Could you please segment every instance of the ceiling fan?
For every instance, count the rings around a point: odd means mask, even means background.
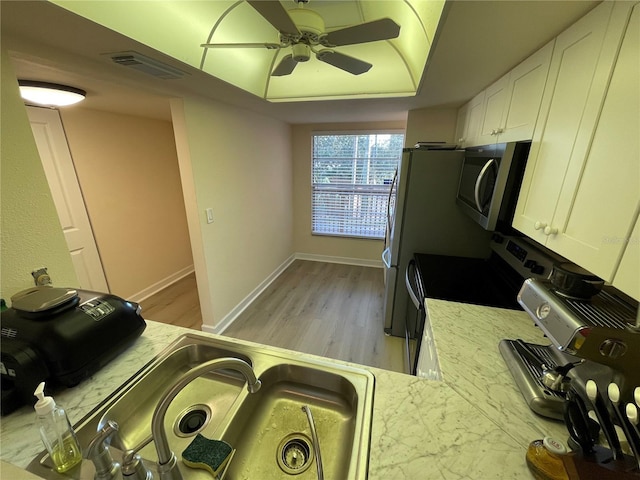
[[[295,0],[299,8],[287,11],[278,0],[246,0],[249,4],[279,32],[280,43],[207,43],[200,46],[206,48],[264,48],[272,50],[291,48],[291,53],[284,56],[272,72],[271,76],[284,76],[292,73],[299,62],[309,61],[312,52],[317,59],[354,75],[365,73],[371,68],[372,64],[332,50],[336,47],[397,38],[401,27],[388,17],[347,27],[325,33],[324,19],[317,12],[303,7],[310,0]]]

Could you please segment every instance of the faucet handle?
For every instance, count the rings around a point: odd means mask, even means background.
[[[127,450],[123,453],[122,462],[122,474],[124,480],[152,480],[153,476],[151,472],[144,464],[141,457],[138,453],[140,450],[153,441],[152,435],[147,436],[141,443],[132,449]]]
[[[109,420],[106,424],[91,441],[87,450],[85,458],[89,459],[94,463],[96,471],[94,476],[94,480],[111,480],[116,478],[120,472],[121,468],[119,463],[115,462],[112,457],[108,447],[114,434],[118,431],[119,427],[116,422]]]
[[[134,450],[127,450],[123,456],[122,475],[125,480],[131,479],[132,480],[152,480],[153,476],[150,470],[148,470],[144,464],[140,455]]]

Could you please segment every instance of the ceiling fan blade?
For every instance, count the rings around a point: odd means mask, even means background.
[[[318,60],[324,62],[355,75],[358,75],[366,72],[373,66],[371,64],[347,55],[329,50],[323,50],[318,52],[316,56]]]
[[[274,43],[206,43],[199,46],[206,48],[265,48],[271,50],[280,49],[282,45]]]
[[[378,20],[340,29],[329,33],[322,37],[321,41],[322,45],[329,47],[349,45],[396,38],[399,34],[401,27],[392,20],[388,18],[384,18]]]
[[[280,32],[292,35],[301,35],[297,27],[287,12],[287,11],[278,0],[247,0],[248,3],[264,18]]]
[[[292,55],[290,53],[284,57],[276,67],[271,74],[271,76],[285,76],[291,74],[295,68],[298,62],[294,60]]]

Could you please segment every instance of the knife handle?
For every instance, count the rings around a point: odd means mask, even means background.
[[[585,405],[572,387],[567,393],[564,405],[564,419],[571,438],[579,445],[584,456],[590,456],[593,452],[594,441],[589,428],[589,419]]]

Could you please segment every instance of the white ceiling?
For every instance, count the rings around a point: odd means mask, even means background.
[[[349,122],[405,119],[408,110],[417,108],[460,105],[547,42],[600,2],[576,0],[562,1],[468,1],[458,0],[447,3],[443,22],[437,33],[432,52],[422,78],[421,88],[415,97],[273,103],[268,102],[125,36],[44,1],[0,1],[2,47],[10,52],[18,78],[69,84],[86,90],[88,94],[84,107],[163,119],[170,119],[168,97],[198,95],[226,102],[293,123]],[[135,50],[188,73],[185,77],[175,80],[161,80],[113,63],[105,53]]]

